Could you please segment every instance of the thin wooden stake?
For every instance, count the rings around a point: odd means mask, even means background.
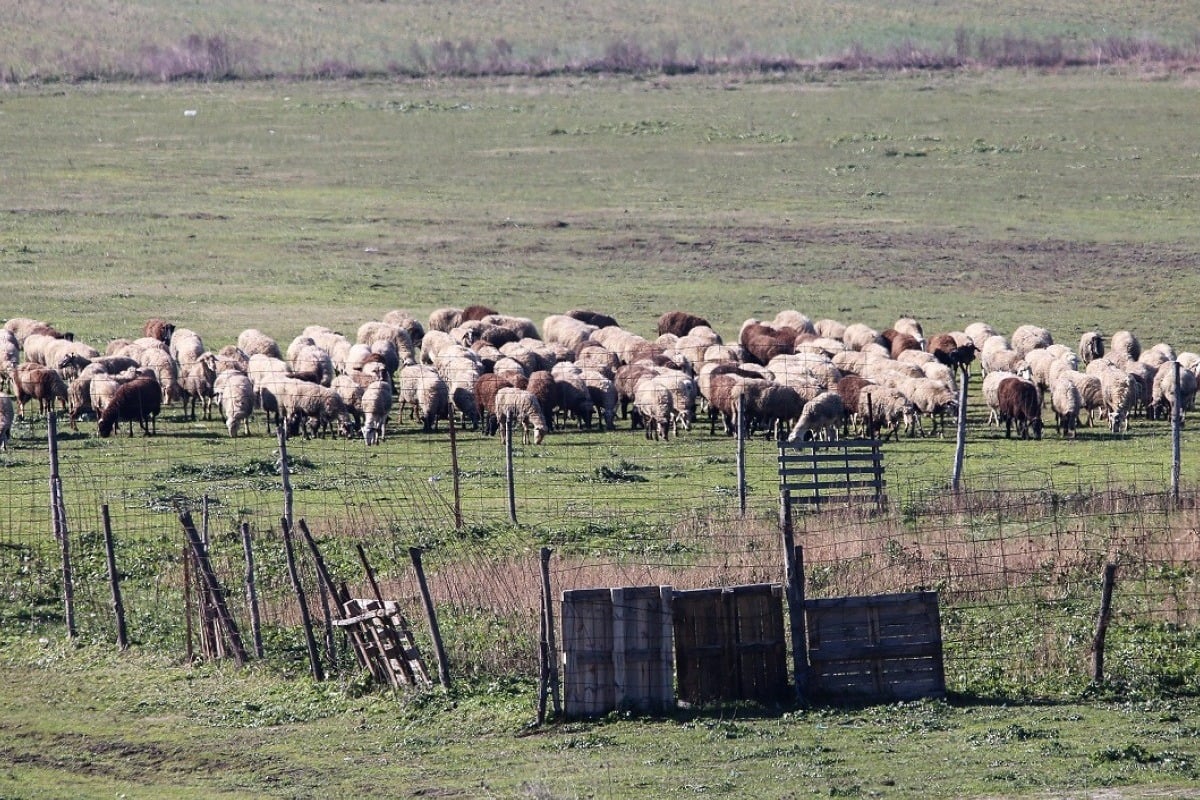
[[[287,445],[287,432],[285,424],[280,423],[277,429],[277,438],[279,447],[281,483],[284,499],[284,518],[290,531],[293,522],[293,492],[290,480],[290,470],[288,462]]]
[[[464,523],[462,514],[461,491],[461,482],[459,468],[456,430],[454,415],[449,414],[449,434],[453,498],[453,507],[455,526],[456,530],[461,530]]]
[[[409,547],[409,553],[418,581],[423,603],[427,618],[438,664],[439,682],[443,688],[448,690],[451,685],[448,660],[445,650],[435,609],[422,564],[422,551],[416,547]]]
[[[325,675],[312,629],[312,622],[305,594],[296,563],[291,528],[286,517],[281,519],[285,549],[285,553],[289,575],[299,607],[311,673],[314,680],[318,682],[324,681]]]
[[[503,426],[505,454],[507,497],[509,518],[511,523],[516,525],[518,521],[516,508],[513,451],[513,441],[514,425],[511,417],[506,417],[502,422]]]
[[[1174,393],[1172,403],[1172,451],[1171,490],[1173,505],[1178,509],[1180,498],[1181,450],[1181,432],[1183,421],[1183,410],[1181,404],[1181,365],[1177,360],[1173,362],[1174,376]]]
[[[53,527],[56,538],[60,546],[63,587],[64,615],[68,638],[74,639],[77,634],[74,605],[73,571],[71,562],[69,534],[66,519],[61,478],[59,472],[59,461],[57,431],[57,416],[52,410],[47,414],[50,469],[49,484]]]
[[[195,662],[193,619],[193,584],[191,576],[191,554],[188,545],[184,545],[182,553],[183,581],[185,608],[186,652],[187,663],[191,664]]]
[[[545,641],[548,669],[548,678],[554,718],[558,719],[562,715],[557,664],[557,649],[553,608],[553,598],[550,579],[550,560],[553,550],[544,546],[540,552],[542,587],[543,615],[545,620]]]
[[[1103,577],[1101,604],[1092,647],[1092,681],[1097,684],[1102,683],[1104,678],[1104,654],[1106,634],[1111,617],[1111,606],[1117,568],[1117,564],[1109,563],[1105,566]]]
[[[115,553],[115,548],[110,515],[110,509],[107,504],[103,504],[101,509],[107,567],[112,597],[113,608],[116,620],[117,643],[120,650],[127,650],[129,645],[123,602],[120,587],[120,578],[117,568]]]
[[[234,656],[239,666],[244,665],[248,659],[237,626],[225,603],[223,591],[209,561],[208,556],[189,512],[185,511],[180,513],[179,518],[183,526],[196,561],[198,570],[211,603],[233,651]]]
[[[240,528],[245,561],[244,583],[250,618],[253,646],[256,657],[260,659],[264,658],[264,651],[261,630],[261,623],[256,584],[254,561],[250,528],[249,523],[242,522]]]
[[[957,493],[961,487],[961,479],[965,454],[967,410],[968,376],[965,368],[960,376],[956,433],[956,444],[951,485],[952,491]]]
[[[745,393],[739,392],[738,399],[736,449],[736,470],[739,505],[739,512],[744,518],[747,508],[746,457],[745,449],[747,432],[745,424],[746,402]]]

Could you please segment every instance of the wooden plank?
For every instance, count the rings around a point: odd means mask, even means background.
[[[874,478],[846,478],[838,480],[801,480],[789,483],[787,488],[792,491],[806,491],[818,489],[836,491],[840,490],[851,491],[861,489],[872,489],[877,490],[881,488],[881,482]]]
[[[670,706],[674,698],[671,663],[670,591],[664,592],[662,586],[616,588],[612,590],[612,616],[615,701],[617,708],[647,711],[660,711]]]
[[[608,713],[616,707],[614,681],[612,611],[611,595],[608,589],[569,590],[563,593],[561,609],[564,712],[569,717],[591,716]]]
[[[782,700],[788,695],[787,657],[783,618],[782,587],[776,583],[754,586],[741,586],[728,590],[736,626],[735,651],[738,685],[738,699],[752,700],[762,703],[774,703]]]
[[[789,455],[781,458],[784,473],[795,471],[806,465],[823,464],[838,464],[851,466],[857,469],[868,470],[881,461],[881,454],[872,452],[858,452],[834,453],[824,453]]]
[[[720,700],[726,697],[729,686],[728,674],[733,665],[731,657],[731,645],[733,637],[724,592],[721,588],[676,592],[672,605],[675,644],[677,691],[681,701],[697,704]]]
[[[905,593],[813,599],[806,600],[806,608],[827,608],[836,607],[849,608],[870,606],[875,607],[899,604],[907,602],[937,602],[937,592],[928,591]]]

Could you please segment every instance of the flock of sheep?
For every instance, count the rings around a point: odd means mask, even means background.
[[[230,436],[251,432],[252,415],[262,413],[269,432],[283,424],[293,436],[361,436],[368,446],[385,440],[389,419],[433,431],[448,417],[491,435],[521,427],[524,442],[542,443],[549,432],[567,425],[614,430],[618,414],[648,438],[664,440],[694,424],[698,409],[728,434],[742,429],[788,439],[833,438],[852,429],[869,436],[938,435],[958,410],[957,376],[978,363],[992,423],[1040,439],[1046,397],[1060,435],[1074,436],[1079,423],[1106,419],[1111,432],[1123,432],[1132,413],[1160,417],[1193,406],[1200,356],[1159,344],[1144,350],[1130,331],[1119,331],[1107,342],[1097,333],[1086,333],[1074,349],[1055,342],[1047,329],[1025,324],[1006,337],[984,322],[926,338],[918,321],[904,317],[884,331],[783,310],[770,322],[751,319],[742,324],[736,343],[726,343],[705,319],[679,310],[662,314],[654,340],[624,329],[609,315],[581,308],[550,316],[541,325],[482,306],[437,309],[424,324],[403,310],[360,325],[353,339],[322,326],[309,326],[284,347],[258,329],[243,330],[236,342],[211,350],[196,332],[159,319],[148,320],[138,338],[109,341],[102,352],[38,319],[13,318],[0,330],[0,393],[0,405],[0,450],[6,448],[14,416],[35,399],[42,413],[58,408],[76,428],[80,419],[94,418],[100,436],[108,436],[123,423],[154,434],[162,407],[178,402],[185,420],[221,412]]]

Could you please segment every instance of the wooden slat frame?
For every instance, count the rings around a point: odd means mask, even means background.
[[[854,439],[829,442],[779,443],[778,466],[781,497],[784,509],[790,509],[793,502],[818,506],[830,503],[857,503],[871,502],[881,509],[886,506],[884,467],[880,440],[874,439]]]

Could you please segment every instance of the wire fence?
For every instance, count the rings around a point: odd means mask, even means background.
[[[400,432],[379,447],[366,448],[361,441],[293,439],[287,443],[293,514],[310,526],[333,573],[357,597],[371,596],[355,546],[360,544],[380,576],[383,596],[400,602],[410,620],[423,620],[408,548],[421,547],[453,674],[463,677],[503,674],[537,675],[541,582],[538,548],[553,547],[551,580],[555,593],[578,588],[661,585],[687,589],[783,581],[776,444],[761,438],[746,442],[743,514],[735,441],[694,432],[663,446],[637,436],[574,432],[547,446],[515,446],[511,508],[502,448],[496,439],[463,433],[451,450],[449,436]],[[1010,697],[1084,691],[1091,679],[1090,660],[1104,566],[1115,562],[1119,571],[1106,663],[1108,682],[1133,692],[1200,691],[1199,517],[1196,492],[1185,487],[1177,501],[1162,482],[1142,488],[1114,478],[1121,465],[1101,465],[1084,474],[1078,466],[976,477],[959,494],[890,477],[885,511],[856,507],[796,513],[795,533],[805,552],[805,587],[810,598],[934,589],[940,594],[948,687],[953,691]],[[296,599],[286,570],[280,520],[285,514],[279,443],[270,435],[230,439],[218,429],[199,425],[164,436],[105,440],[64,431],[59,451],[79,634],[97,640],[113,639],[114,626],[104,547],[102,507],[109,509],[131,638],[135,643],[185,653],[184,538],[177,513],[187,509],[201,525],[236,620],[248,620],[240,526],[250,526],[267,657],[301,669],[305,654]],[[45,427],[35,421],[19,430],[0,472],[0,568],[5,625],[34,627],[62,619],[64,582],[53,525]],[[319,587],[309,558],[300,561],[316,618],[323,618]],[[425,632],[417,631],[424,653],[431,653]]]

